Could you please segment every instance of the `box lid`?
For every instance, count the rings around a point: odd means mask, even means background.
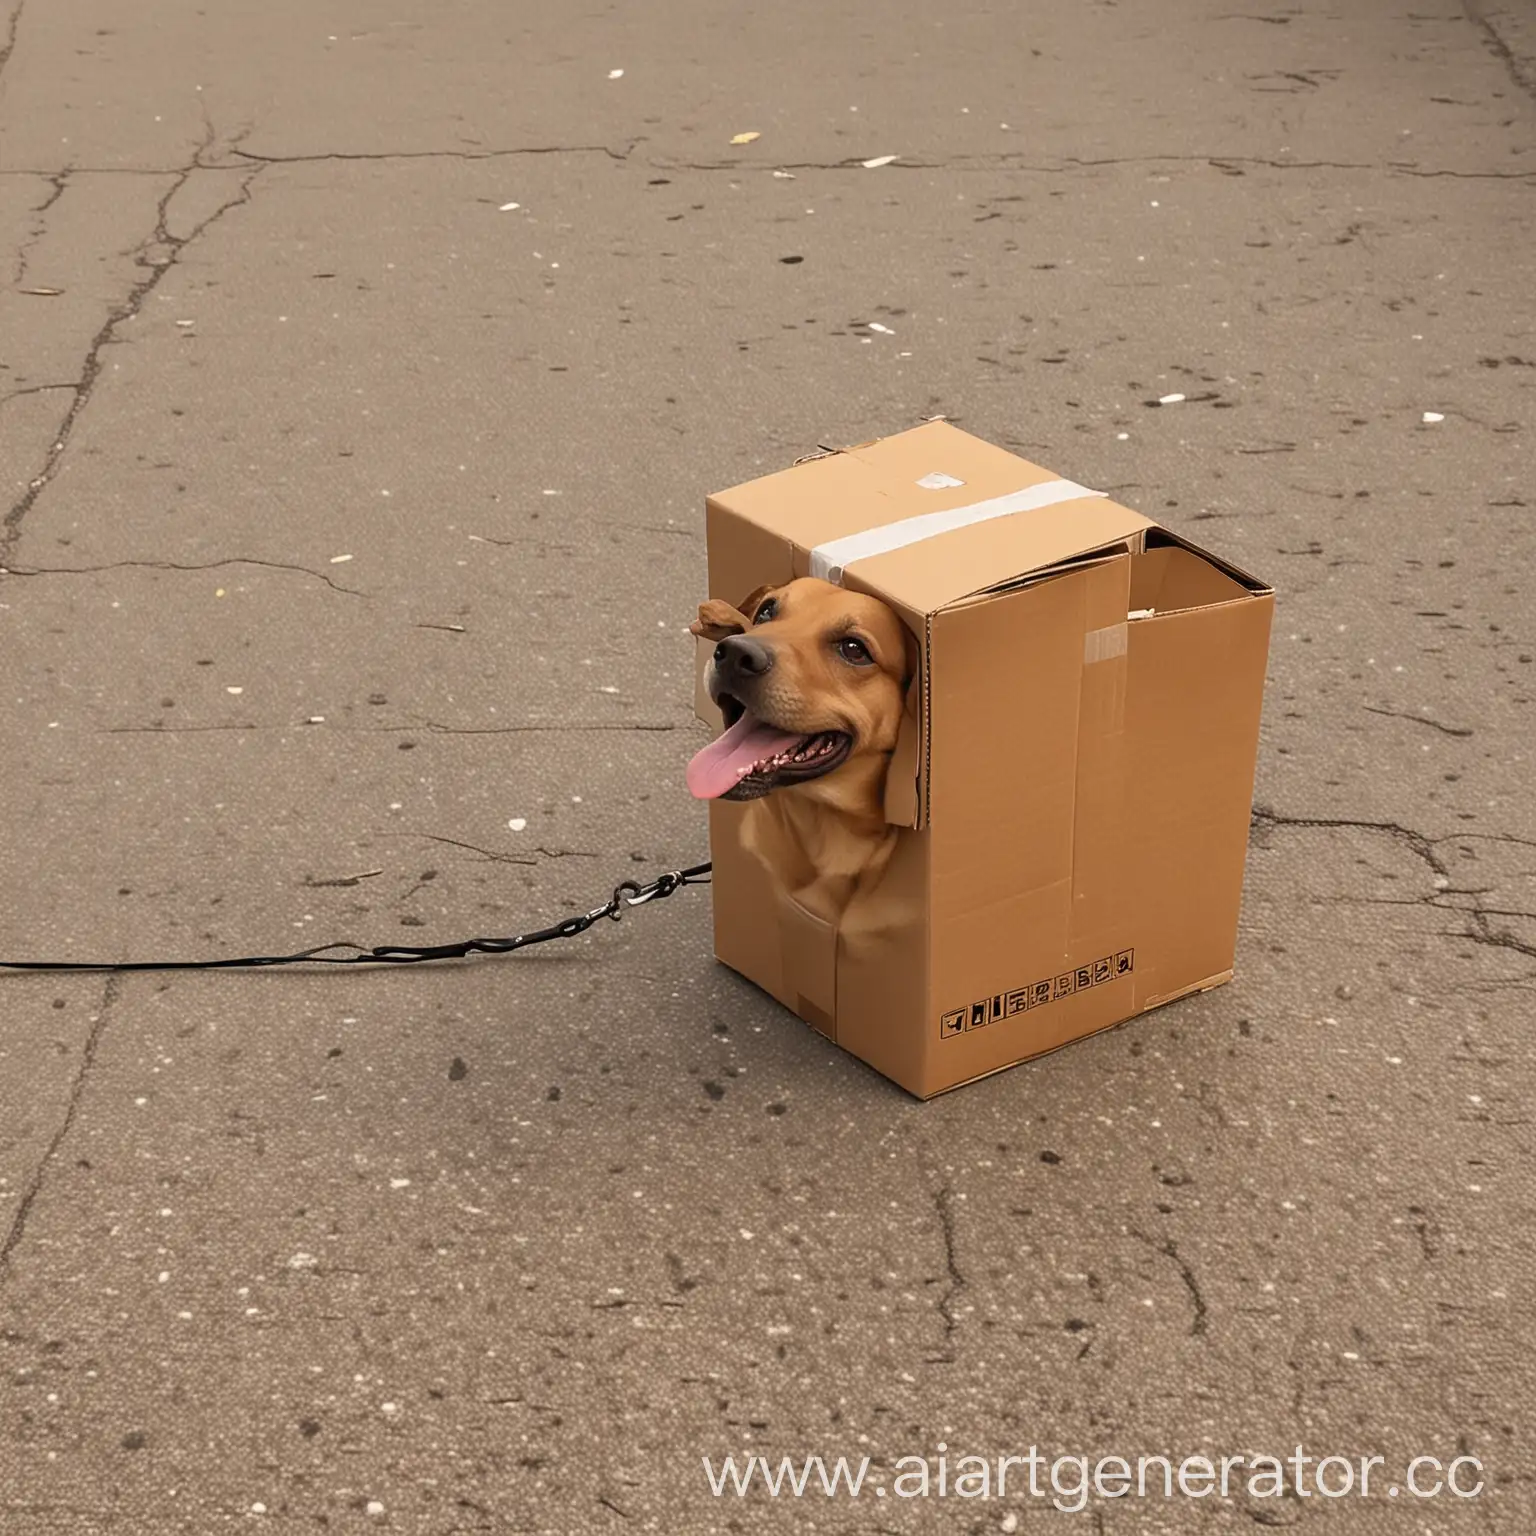
[[[931,614],[967,596],[1136,536],[1155,524],[1151,520],[1116,503],[1105,494],[1074,483],[942,421],[931,421],[902,433],[817,458],[711,496],[710,504],[785,539],[806,555],[806,572],[839,581],[849,574],[860,587],[914,614]]]

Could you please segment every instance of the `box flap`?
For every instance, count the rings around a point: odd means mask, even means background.
[[[856,577],[858,585],[902,609],[928,615],[965,596],[1083,553],[1133,539],[1154,523],[1102,494],[1072,482],[939,420],[887,438],[808,461],[709,498],[711,503],[794,545],[796,574],[826,573],[831,578]]]

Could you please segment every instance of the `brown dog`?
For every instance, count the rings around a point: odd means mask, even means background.
[[[896,829],[886,822],[883,807],[886,776],[917,661],[916,642],[893,611],[878,600],[809,577],[755,591],[737,607],[716,599],[702,605],[691,632],[717,642],[707,678],[708,690],[728,729],[693,758],[686,772],[689,789],[697,798],[753,801],[743,826],[743,841],[785,892],[816,915],[835,925],[853,900],[876,885],[895,847]]]

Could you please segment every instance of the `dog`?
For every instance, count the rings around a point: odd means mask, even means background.
[[[847,591],[814,577],[758,589],[736,606],[714,598],[701,605],[689,632],[716,642],[706,679],[710,698],[721,711],[726,731],[687,765],[687,786],[696,798],[752,802],[743,820],[743,841],[782,892],[821,920],[837,926],[850,906],[877,886],[895,848],[897,831],[884,817],[886,775],[918,664],[917,642],[893,610],[872,596]]]

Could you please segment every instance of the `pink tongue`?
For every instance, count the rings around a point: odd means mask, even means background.
[[[719,798],[749,773],[755,764],[801,742],[804,737],[773,728],[745,714],[716,740],[693,757],[686,770],[686,783],[693,797],[703,799]]]

